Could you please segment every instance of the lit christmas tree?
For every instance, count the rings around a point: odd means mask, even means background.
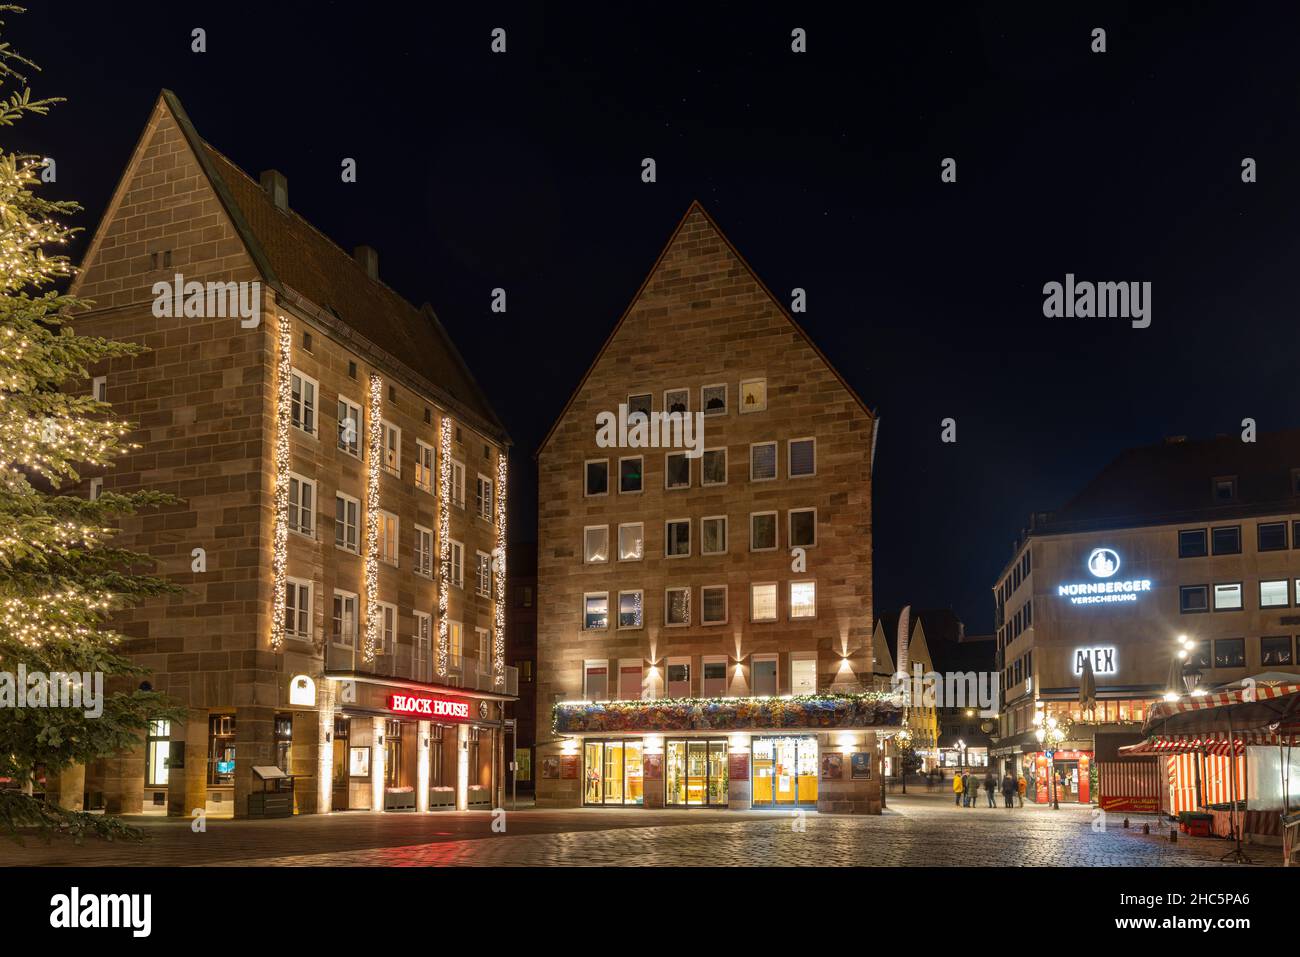
[[[32,796],[40,771],[51,774],[139,745],[149,720],[178,716],[157,693],[137,690],[142,672],[116,649],[121,638],[110,626],[110,612],[127,604],[174,590],[164,579],[135,573],[148,558],[113,546],[114,520],[139,508],[171,503],[172,497],[148,491],[97,497],[67,491],[82,481],[81,470],[105,471],[127,448],[128,424],[114,417],[110,406],[89,394],[89,370],[94,364],[144,351],[132,344],[75,335],[66,317],[88,305],[51,288],[74,272],[67,258],[56,253],[74,232],[58,221],[79,209],[74,203],[46,201],[37,195],[45,160],[0,150],[0,444],[6,464],[0,483],[0,780],[0,833],[129,836],[135,832],[112,818],[62,809]],[[5,44],[0,44],[0,88],[17,89],[0,101],[0,126],[9,127],[28,114],[45,114],[57,99],[32,99],[25,74],[38,68]],[[56,706],[60,690],[75,693],[80,706]],[[102,676],[102,714],[94,703],[95,674]]]

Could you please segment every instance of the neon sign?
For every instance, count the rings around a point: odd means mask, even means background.
[[[397,713],[434,718],[448,718],[469,721],[470,715],[469,701],[465,700],[406,694],[391,694],[388,699],[388,709]]]
[[[1058,597],[1067,597],[1074,605],[1104,604],[1136,601],[1139,594],[1150,591],[1152,586],[1151,579],[1111,580],[1118,571],[1121,564],[1119,553],[1112,548],[1093,548],[1084,565],[1095,578],[1107,580],[1058,585]]]

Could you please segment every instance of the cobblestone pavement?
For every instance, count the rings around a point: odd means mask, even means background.
[[[1110,815],[1102,832],[1094,831],[1092,811],[1085,807],[1002,809],[954,807],[946,797],[925,794],[890,797],[888,811],[877,818],[737,812],[579,809],[570,811],[526,810],[506,814],[506,833],[493,833],[488,812],[417,815],[342,814],[277,821],[209,821],[207,833],[193,833],[185,820],[143,821],[149,840],[142,846],[90,843],[80,848],[65,844],[0,847],[0,864],[118,865],[397,866],[482,865],[494,866],[619,865],[1013,866],[1214,866],[1231,845],[1221,840],[1186,838],[1170,844],[1167,824],[1144,836],[1137,816],[1131,830],[1121,829],[1121,816]],[[1281,859],[1277,848],[1248,848],[1255,862],[1272,865]]]

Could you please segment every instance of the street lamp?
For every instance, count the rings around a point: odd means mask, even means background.
[[[1054,770],[1054,756],[1056,748],[1065,740],[1066,731],[1055,716],[1050,716],[1041,711],[1036,711],[1034,718],[1035,730],[1034,734],[1040,746],[1040,750],[1045,750],[1049,758],[1048,773],[1052,807],[1059,810],[1059,801],[1057,793]]]

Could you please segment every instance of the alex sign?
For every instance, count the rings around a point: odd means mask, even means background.
[[[1079,648],[1074,650],[1073,672],[1075,676],[1081,675],[1086,661],[1091,660],[1093,674],[1099,675],[1112,675],[1118,672],[1116,650],[1112,645],[1103,647]]]
[[[1070,602],[1077,605],[1104,604],[1136,601],[1140,593],[1151,591],[1152,583],[1150,579],[1113,579],[1121,567],[1121,558],[1116,550],[1102,547],[1092,549],[1085,563],[1087,570],[1098,580],[1058,585],[1058,597],[1068,597]]]
[[[388,699],[388,710],[401,714],[429,718],[440,718],[456,720],[470,720],[470,704],[469,700],[414,694],[391,694]]]

